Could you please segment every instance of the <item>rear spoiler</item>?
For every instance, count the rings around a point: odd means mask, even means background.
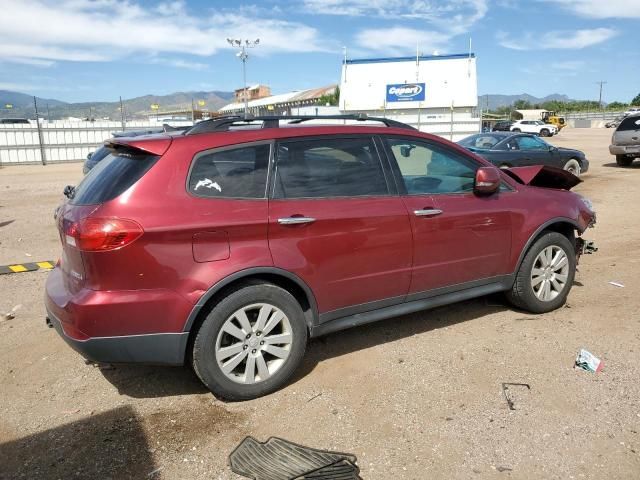
[[[160,136],[154,135],[152,136],[143,136],[127,138],[128,137],[114,138],[107,140],[104,144],[108,149],[120,152],[127,152],[133,154],[138,153],[143,153],[161,156],[167,151],[173,139],[169,136]]]
[[[551,188],[569,190],[583,181],[576,176],[569,172],[559,168],[548,166],[528,166],[526,167],[516,167],[502,170],[516,181],[522,184],[538,187]]]

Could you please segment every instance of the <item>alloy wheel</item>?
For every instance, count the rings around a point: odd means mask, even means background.
[[[545,248],[539,253],[534,262],[531,274],[531,287],[537,299],[546,302],[551,301],[561,294],[566,287],[569,271],[569,262],[566,252],[560,247],[556,245],[552,245]]]
[[[291,351],[293,336],[291,325],[289,320],[282,310],[275,306],[267,303],[257,303],[240,308],[227,318],[218,334],[215,347],[216,360],[220,369],[227,378],[237,383],[248,384],[253,384],[267,380],[284,365]]]

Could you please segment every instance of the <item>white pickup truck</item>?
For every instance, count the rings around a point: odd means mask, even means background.
[[[536,134],[540,136],[547,137],[552,136],[558,133],[556,125],[545,123],[539,120],[521,120],[515,122],[511,125],[510,130],[514,132],[520,132],[527,133]]]

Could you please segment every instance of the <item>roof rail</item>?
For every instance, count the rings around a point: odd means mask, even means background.
[[[279,116],[252,116],[246,117],[235,115],[220,117],[200,122],[185,131],[183,135],[191,135],[195,134],[227,131],[233,126],[249,125],[258,122],[262,122],[262,128],[279,128],[281,120],[289,120],[288,124],[298,124],[309,121],[318,120],[348,120],[365,122],[366,121],[379,122],[388,127],[416,130],[415,128],[407,124],[397,121],[385,118],[375,117],[370,117],[365,114],[346,114],[344,115],[301,115],[297,116],[293,115]]]

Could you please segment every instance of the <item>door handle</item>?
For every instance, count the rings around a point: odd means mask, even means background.
[[[301,217],[292,217],[279,218],[278,223],[282,225],[292,225],[312,223],[316,220],[315,218],[307,217],[299,216]]]
[[[443,211],[439,209],[423,209],[419,210],[414,210],[414,215],[419,216],[431,217],[439,215],[443,213]]]

